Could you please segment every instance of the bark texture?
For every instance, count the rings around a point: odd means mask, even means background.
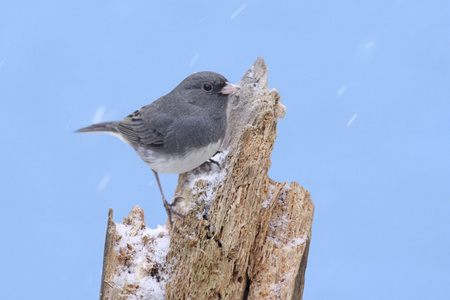
[[[262,59],[258,58],[239,83],[242,90],[231,98],[227,135],[222,148],[222,153],[213,158],[221,168],[214,163],[206,164],[190,172],[180,175],[176,194],[184,197],[185,201],[177,205],[178,210],[186,214],[184,219],[175,218],[174,227],[169,229],[170,245],[165,265],[160,265],[159,275],[165,282],[165,298],[170,299],[301,299],[303,291],[314,209],[309,193],[295,182],[288,184],[275,182],[267,176],[270,165],[270,155],[277,135],[276,130],[277,120],[285,116],[285,109],[276,90],[268,90],[267,67]],[[113,249],[110,234],[114,227],[108,223],[101,299],[128,299],[123,287],[104,286],[111,280],[109,273],[117,273],[120,265],[119,253]],[[126,298],[105,298],[107,289],[122,289],[119,294]],[[109,263],[107,256],[119,264]],[[130,294],[136,295],[136,289]]]

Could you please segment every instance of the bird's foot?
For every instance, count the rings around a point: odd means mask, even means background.
[[[174,206],[180,201],[185,199],[183,198],[185,197],[179,196],[177,196],[173,198],[172,203],[168,204],[168,205],[173,207]]]
[[[175,197],[172,202],[173,203],[168,203],[163,197],[163,201],[164,207],[168,216],[169,221],[171,228],[173,227],[172,214],[184,219],[185,215],[176,211],[174,207],[180,200],[185,199],[182,197]]]
[[[222,153],[222,151],[217,151],[211,158],[204,162],[204,165],[208,165],[211,170],[212,168],[211,169],[212,164],[214,164],[220,169],[221,169],[221,165],[220,164],[217,160],[213,159],[215,155]]]
[[[211,166],[213,164],[214,164],[220,169],[221,169],[221,165],[215,160],[211,158],[206,162]]]

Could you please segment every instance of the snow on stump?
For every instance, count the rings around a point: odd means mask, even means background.
[[[123,223],[115,223],[113,220],[113,213],[111,208],[109,214],[105,247],[105,252],[100,299],[165,299],[165,287],[168,277],[166,257],[169,250],[170,240],[169,233],[165,226],[160,226],[156,229],[151,229],[145,226],[144,215],[143,211],[139,206],[135,206],[128,217],[124,218]]]
[[[231,96],[228,129],[221,153],[215,156],[213,163],[205,164],[194,170],[180,175],[175,195],[184,197],[183,202],[177,204],[177,210],[186,215],[184,219],[174,217],[173,229],[167,225],[154,230],[146,228],[142,209],[135,207],[123,224],[113,223],[111,210],[108,224],[100,299],[302,299],[314,208],[309,193],[296,183],[279,183],[269,179],[270,155],[275,141],[277,120],[284,117],[285,109],[276,90],[268,90],[267,67],[262,59],[258,58],[239,83],[241,91]]]

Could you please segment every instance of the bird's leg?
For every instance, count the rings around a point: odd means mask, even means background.
[[[172,213],[180,217],[184,218],[186,216],[178,212],[174,209],[174,205],[180,200],[184,198],[180,197],[176,197],[173,202],[174,203],[169,204],[165,198],[165,197],[163,193],[162,186],[161,186],[158,174],[156,171],[152,170],[154,172],[162,198],[164,207],[168,216],[170,225],[172,227],[173,224],[172,219]]]

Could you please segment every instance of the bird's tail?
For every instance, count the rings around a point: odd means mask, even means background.
[[[119,133],[118,129],[118,123],[120,122],[104,122],[102,123],[94,124],[90,126],[83,128],[80,129],[74,132],[78,133],[105,133],[112,134],[114,135]]]

